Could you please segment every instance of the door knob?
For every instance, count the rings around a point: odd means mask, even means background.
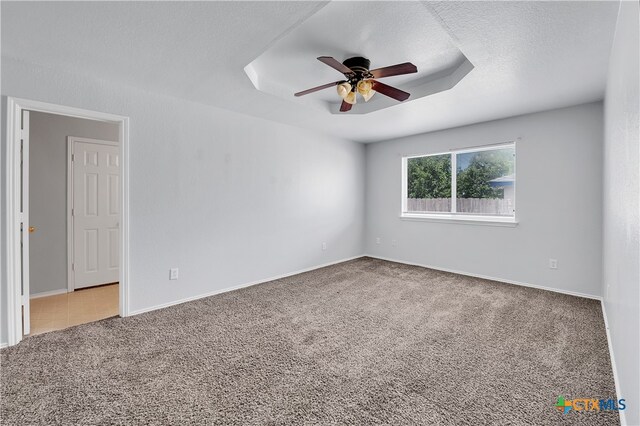
[[[34,226],[30,226],[29,229],[29,233],[32,233],[36,231],[36,228]]]

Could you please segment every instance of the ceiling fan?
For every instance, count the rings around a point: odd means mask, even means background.
[[[404,101],[410,97],[409,93],[377,81],[380,78],[413,73],[417,73],[417,67],[413,64],[408,62],[386,67],[370,70],[370,61],[362,57],[354,57],[347,59],[342,63],[332,57],[320,56],[318,60],[344,74],[345,79],[308,89],[294,94],[297,97],[301,96],[331,87],[336,86],[339,95],[343,100],[340,108],[341,112],[349,111],[356,102],[356,93],[360,94],[366,102],[377,92],[399,101]]]

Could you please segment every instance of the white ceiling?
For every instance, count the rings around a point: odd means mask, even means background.
[[[162,93],[363,142],[375,141],[602,99],[605,86],[607,66],[618,6],[618,2],[419,2],[393,2],[393,10],[375,3],[356,2],[355,7],[365,11],[385,9],[388,16],[381,31],[397,34],[406,45],[396,54],[386,46],[377,47],[366,42],[375,39],[374,28],[356,20],[348,30],[337,22],[326,29],[316,29],[305,34],[310,57],[292,61],[285,48],[283,62],[299,64],[302,72],[310,75],[307,81],[295,81],[295,91],[323,83],[332,70],[314,59],[320,51],[341,60],[353,52],[370,56],[374,67],[407,61],[437,61],[439,53],[446,57],[454,46],[476,67],[452,89],[364,115],[328,113],[326,109],[256,90],[243,70],[250,63],[283,40],[326,6],[325,2],[3,2],[2,7],[2,54],[46,66],[59,67]],[[350,35],[348,45],[327,34],[337,31]],[[422,8],[419,17],[408,19],[419,4]],[[302,42],[294,54],[305,55]],[[429,34],[439,37],[431,44],[427,39]]]
[[[343,74],[316,60],[320,56],[333,56],[340,62],[354,56],[362,56],[372,60],[370,70],[409,61],[418,67],[418,73],[384,78],[385,83],[409,92],[411,96],[407,102],[451,88],[473,68],[435,16],[420,2],[404,2],[400,8],[397,3],[385,2],[366,3],[336,1],[330,3],[289,31],[271,45],[245,68],[254,85],[258,89],[290,101],[320,109],[335,114],[344,114],[339,111],[342,99],[337,95],[335,87],[297,98],[292,97],[295,92],[343,79]],[[379,94],[366,103],[362,102],[351,110],[349,114],[367,113],[394,106],[400,103]]]

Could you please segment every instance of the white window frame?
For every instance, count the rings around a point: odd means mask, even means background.
[[[513,216],[484,215],[478,214],[457,212],[457,155],[472,152],[477,152],[494,150],[506,148],[513,148],[515,154],[517,151],[516,140],[507,142],[482,146],[456,149],[452,149],[448,151],[424,154],[403,156],[401,160],[402,174],[401,207],[400,218],[404,220],[410,220],[444,222],[468,224],[502,226],[517,226],[516,210],[515,208]],[[408,160],[414,158],[436,156],[441,155],[451,155],[451,212],[407,212],[408,180]],[[517,177],[514,183],[514,205],[517,205],[516,200],[516,193]],[[516,175],[516,169],[517,155],[514,154],[514,175]]]

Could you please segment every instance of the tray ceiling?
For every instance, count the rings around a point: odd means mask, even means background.
[[[421,2],[407,2],[400,7],[392,2],[331,2],[295,27],[289,29],[270,45],[255,59],[245,67],[245,72],[257,89],[293,102],[307,105],[336,114],[345,114],[339,112],[341,100],[333,87],[302,97],[294,98],[293,93],[312,87],[342,79],[342,74],[316,60],[320,56],[333,56],[341,62],[349,57],[362,56],[371,60],[371,69],[412,61],[418,67],[418,73],[414,74],[384,78],[385,83],[411,93],[410,97],[405,103],[452,88],[474,68],[430,11]],[[377,93],[367,104],[360,98],[349,114],[362,114],[395,106],[399,102]]]

